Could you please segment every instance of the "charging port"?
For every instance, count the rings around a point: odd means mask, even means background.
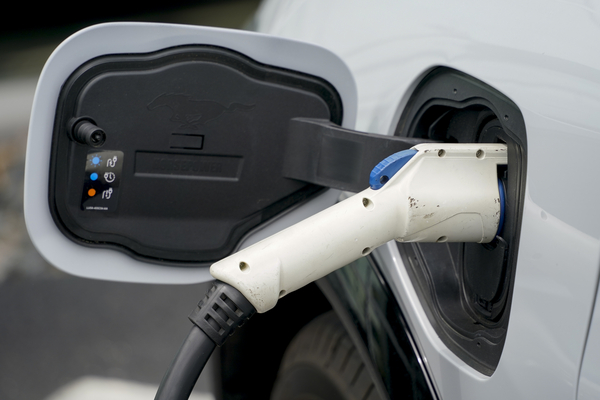
[[[436,331],[447,347],[468,364],[484,374],[492,375],[498,363],[506,336],[517,256],[525,183],[526,155],[526,138],[524,122],[518,107],[508,98],[487,85],[458,71],[447,68],[437,68],[427,75],[416,88],[401,116],[395,132],[397,136],[434,140],[449,143],[502,143],[507,145],[508,166],[498,166],[498,176],[505,195],[504,221],[495,239],[489,244],[466,243],[398,244],[402,257],[430,320]]]

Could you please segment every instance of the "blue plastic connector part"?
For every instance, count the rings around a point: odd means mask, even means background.
[[[500,206],[500,218],[497,232],[496,233],[497,237],[501,232],[502,231],[504,222],[505,214],[505,190],[503,181],[500,179],[498,179],[499,194]]]
[[[394,154],[388,157],[375,166],[371,172],[369,181],[371,189],[376,190],[381,188],[419,151],[414,149],[409,149]]]

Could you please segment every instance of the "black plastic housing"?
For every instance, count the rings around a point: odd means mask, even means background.
[[[497,367],[505,341],[509,320],[511,299],[517,258],[525,188],[527,144],[524,120],[517,106],[508,98],[484,83],[463,73],[447,68],[437,68],[424,77],[410,98],[394,133],[404,137],[420,138],[452,143],[506,143],[508,152],[508,167],[499,167],[498,174],[505,187],[506,199],[504,227],[494,241],[488,244],[460,243],[398,244],[402,257],[430,320],[440,338],[461,359],[480,372],[491,376]]]
[[[252,305],[238,290],[228,284],[217,281],[212,286],[203,299],[199,302],[197,306],[189,315],[189,319],[197,326],[218,346],[222,346],[230,335],[231,336],[237,328],[243,326],[244,323],[256,313],[256,309]]]
[[[284,176],[322,186],[353,192],[360,192],[368,187],[370,173],[377,164],[387,157],[397,152],[408,149],[417,144],[430,141],[422,139],[404,138],[394,136],[371,134],[343,128],[328,121],[302,118],[298,118],[290,121],[284,166]]]
[[[282,168],[288,123],[293,118],[300,117],[324,119],[340,124],[342,120],[342,103],[334,87],[320,78],[259,63],[241,54],[222,48],[198,45],[169,48],[154,53],[109,55],[89,61],[74,72],[63,86],[58,102],[53,137],[50,171],[49,203],[55,223],[67,237],[82,245],[117,249],[150,262],[168,265],[207,265],[230,254],[244,236],[263,223],[308,199],[324,188],[320,186],[282,177]],[[73,121],[91,120],[105,135],[105,141],[99,148],[72,137]]]

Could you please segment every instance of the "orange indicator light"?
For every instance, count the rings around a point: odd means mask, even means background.
[[[91,197],[95,196],[96,192],[96,190],[92,188],[88,190],[88,196]]]

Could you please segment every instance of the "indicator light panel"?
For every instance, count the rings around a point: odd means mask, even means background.
[[[124,153],[121,151],[106,150],[108,151],[93,151],[89,152],[86,159],[84,185],[81,206],[84,211],[95,211],[108,212],[117,210],[119,189],[122,172]]]

